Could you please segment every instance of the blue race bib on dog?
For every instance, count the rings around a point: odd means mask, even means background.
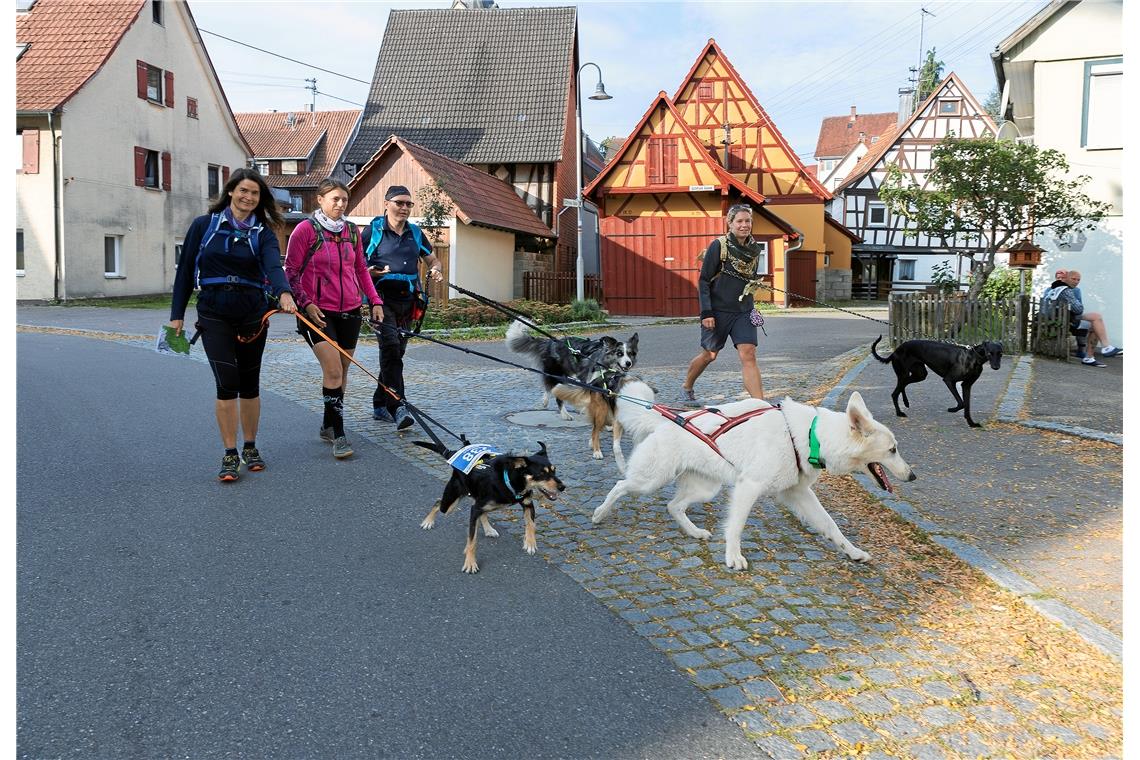
[[[488,444],[471,444],[460,449],[453,456],[448,459],[449,464],[455,469],[465,474],[470,474],[471,470],[484,458],[497,455],[503,453],[494,449]]]

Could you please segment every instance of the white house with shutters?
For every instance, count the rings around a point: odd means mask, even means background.
[[[16,126],[22,161],[17,168],[16,255],[18,300],[66,299],[158,293],[170,289],[183,236],[193,218],[205,212],[210,198],[217,196],[232,167],[246,166],[250,151],[239,130],[186,2],[175,0],[117,0],[100,4],[83,0],[22,0],[17,9]]]
[[[837,198],[842,198],[842,222],[864,241],[852,246],[852,294],[870,293],[872,297],[884,298],[890,290],[921,290],[931,282],[935,266],[945,261],[951,263],[952,271],[962,279],[969,273],[969,252],[975,252],[987,245],[985,240],[919,234],[913,237],[904,233],[917,225],[893,214],[879,198],[878,191],[890,166],[896,166],[912,181],[925,188],[932,165],[931,151],[947,136],[974,138],[996,135],[997,127],[984,108],[956,74],[950,73],[918,107],[910,112],[908,92],[902,93],[898,125],[878,138],[834,192]]]
[[[1091,178],[1085,189],[1093,199],[1110,203],[1112,208],[1095,230],[1061,239],[1050,233],[1038,235],[1034,242],[1044,249],[1042,264],[1033,277],[1037,292],[1047,287],[1056,268],[1076,269],[1082,272],[1081,288],[1086,308],[1103,314],[1111,341],[1124,345],[1123,288],[1124,231],[1126,226],[1123,201],[1123,149],[1124,105],[1129,100],[1124,84],[1122,0],[1053,0],[1002,41],[991,55],[1002,99],[1002,115],[1009,120],[1001,127],[1001,138],[1034,142],[1038,147],[1057,149],[1066,156],[1072,176],[1085,175]]]

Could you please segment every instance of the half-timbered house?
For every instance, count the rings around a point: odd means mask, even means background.
[[[825,214],[824,205],[832,196],[803,165],[716,42],[711,38],[673,96],[660,92],[612,160],[584,192],[599,205],[603,288],[607,309],[618,314],[694,315],[698,312],[696,290],[700,264],[697,258],[712,238],[725,233],[725,215],[732,202],[749,202],[757,211],[752,234],[767,248],[763,279],[771,288],[757,293],[759,299],[792,306],[796,295],[814,300],[822,294],[843,297],[853,235]]]
[[[926,188],[932,166],[931,151],[947,137],[976,138],[995,135],[997,130],[993,120],[957,75],[951,72],[919,107],[904,118],[901,111],[899,125],[873,145],[834,192],[842,201],[842,219],[846,227],[861,237],[863,241],[853,246],[853,292],[857,297],[884,298],[889,290],[919,290],[931,283],[934,267],[944,261],[950,262],[953,270],[962,279],[969,273],[968,253],[981,250],[989,244],[984,238],[950,237],[924,234],[908,235],[906,231],[915,227],[914,223],[891,213],[879,197],[878,191],[890,166],[897,166],[910,181]]]

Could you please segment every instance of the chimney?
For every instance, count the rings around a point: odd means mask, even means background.
[[[901,124],[908,119],[914,110],[914,90],[909,87],[898,89],[899,101],[899,107],[897,124]]]
[[[859,134],[859,142],[861,143],[865,143],[866,141],[866,132],[864,131],[860,131]]]
[[[854,122],[856,119],[856,106],[852,105],[850,108],[850,114],[849,121]]]

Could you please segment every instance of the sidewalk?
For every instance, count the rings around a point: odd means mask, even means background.
[[[529,409],[538,392],[530,374],[494,365],[461,365],[419,360],[410,352],[406,376],[432,414],[475,440],[521,449],[546,440],[568,488],[563,498],[538,513],[539,556],[560,568],[662,653],[769,755],[780,758],[857,753],[862,757],[1120,756],[1122,674],[1119,661],[1104,653],[1120,633],[1121,446],[1023,425],[1033,421],[1120,433],[1122,359],[1100,370],[1042,360],[1006,358],[1000,371],[985,370],[974,391],[974,416],[986,427],[969,429],[960,414],[946,414],[950,396],[936,377],[909,389],[911,417],[895,419],[888,395],[895,378],[887,366],[864,361],[866,346],[837,357],[804,356],[763,368],[770,395],[844,402],[851,391],[860,390],[876,417],[891,427],[920,479],[898,487],[898,499],[874,498],[849,478],[823,478],[819,495],[846,534],[875,557],[867,566],[849,563],[770,502],[758,505],[745,530],[744,551],[752,566],[742,574],[722,568],[723,539],[697,542],[680,535],[663,508],[667,496],[625,502],[610,522],[594,527],[588,518],[618,475],[607,447],[601,463],[589,456],[588,428],[551,425],[533,429],[510,423],[512,414]],[[262,386],[319,412],[313,389],[317,367],[304,343],[289,341],[267,350]],[[410,444],[417,437],[371,421],[368,394],[356,393],[345,404],[351,431],[386,446],[393,454],[443,479],[437,457]],[[86,328],[146,336],[158,328],[153,314],[119,315],[96,327],[96,314],[85,315]],[[505,537],[479,548],[491,571],[495,552],[517,551],[522,519],[505,515],[499,526]],[[709,370],[700,381],[705,398],[735,397],[740,373]],[[662,389],[676,386],[676,367],[651,367],[642,375]],[[695,523],[715,531],[721,509],[698,506],[689,512]],[[52,324],[52,314],[19,308],[20,324]],[[659,350],[650,327],[642,331],[642,351]],[[462,519],[436,529],[463,533]],[[994,422],[994,414],[1023,419],[1020,423]],[[1003,586],[988,582],[975,568],[983,568]],[[145,349],[148,338],[122,338]]]

